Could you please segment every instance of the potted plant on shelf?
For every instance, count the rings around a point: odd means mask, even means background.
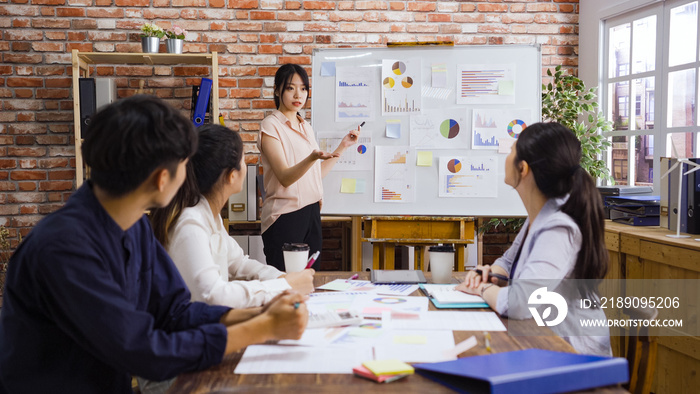
[[[174,26],[170,29],[165,31],[166,41],[166,48],[168,53],[182,54],[184,40],[187,33],[186,30],[178,26]]]
[[[159,43],[161,38],[165,36],[165,31],[160,27],[155,24],[145,23],[141,28],[142,51],[145,53],[159,53]]]

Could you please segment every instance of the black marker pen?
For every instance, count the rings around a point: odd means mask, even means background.
[[[363,127],[365,123],[365,121],[363,121],[360,125],[360,127]]]

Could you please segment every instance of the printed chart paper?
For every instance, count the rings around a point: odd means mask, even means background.
[[[497,156],[475,156],[471,157],[459,156],[441,156],[439,159],[439,197],[498,197],[498,163]]]
[[[427,311],[422,314],[420,319],[391,319],[390,328],[397,330],[443,330],[466,331],[507,331],[505,327],[495,312],[483,312],[475,311],[471,312],[457,311]]]
[[[515,64],[485,65],[487,64],[461,64],[457,66],[457,89],[456,102],[459,104],[515,104],[515,96],[514,92],[516,84],[515,77]]]
[[[498,150],[501,144],[508,144],[509,141],[515,141],[521,132],[530,124],[534,122],[532,111],[527,109],[515,110],[483,109],[474,109],[472,115],[472,149],[483,149]]]
[[[421,81],[421,59],[415,59],[393,60],[387,59],[383,59],[382,63],[381,84],[381,99],[382,115],[420,113],[422,108]]]
[[[410,146],[418,148],[457,149],[466,149],[469,145],[469,125],[467,121],[467,111],[464,107],[463,108],[437,109],[425,110],[420,114],[412,114],[410,117]]]
[[[416,179],[415,170],[416,166],[415,149],[405,146],[375,146],[375,202],[391,202],[398,203],[415,202],[416,188]]]
[[[339,67],[335,68],[336,82],[335,122],[363,121],[374,120],[376,104],[375,103],[377,84],[373,76],[377,74],[364,67]]]
[[[361,136],[358,139],[357,143],[346,149],[338,160],[333,168],[334,171],[372,171],[372,157],[373,145],[371,136]],[[319,149],[328,152],[333,152],[339,146],[342,139],[347,133],[320,133],[318,137]]]

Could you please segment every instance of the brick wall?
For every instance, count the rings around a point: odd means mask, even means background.
[[[154,22],[163,28],[176,24],[189,30],[184,52],[219,52],[220,107],[228,127],[240,131],[246,144],[247,162],[258,162],[258,152],[255,146],[260,122],[272,107],[272,77],[279,64],[294,62],[310,67],[312,51],[316,48],[335,47],[382,46],[391,41],[455,40],[456,45],[542,44],[543,68],[561,64],[574,73],[577,65],[578,21],[578,0],[389,1],[182,0],[0,0],[0,103],[0,225],[8,227],[13,247],[17,245],[18,233],[26,235],[37,221],[63,204],[74,189],[73,105],[70,50],[105,52],[140,52],[139,27],[145,22]],[[189,109],[190,86],[210,72],[206,67],[153,67],[120,65],[96,67],[96,75],[116,77],[119,97],[132,95],[143,78],[147,88],[180,108]]]

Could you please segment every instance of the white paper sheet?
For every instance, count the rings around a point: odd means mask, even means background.
[[[506,331],[506,328],[500,320],[495,312],[466,311],[427,311],[422,314],[420,319],[409,320],[407,319],[391,319],[390,326],[391,329],[408,330],[444,330],[467,331]]]
[[[352,374],[352,368],[373,359],[373,350],[371,346],[352,348],[324,347],[289,346],[277,345],[253,345],[247,347],[234,372],[238,374],[268,374],[287,373],[310,374],[322,373],[333,374]]]

